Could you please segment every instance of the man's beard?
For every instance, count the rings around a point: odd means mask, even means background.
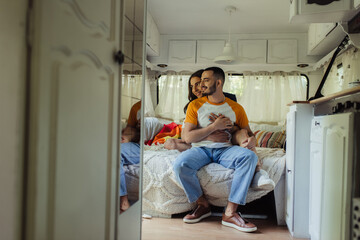
[[[202,92],[202,96],[209,96],[216,92],[216,85],[214,84],[216,84],[215,82],[212,86],[208,87],[209,88],[205,90],[209,90],[209,92]]]

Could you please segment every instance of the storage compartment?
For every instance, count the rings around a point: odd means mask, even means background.
[[[173,40],[169,41],[169,52],[168,59],[169,63],[191,63],[195,64],[196,43],[196,41],[194,40]]]
[[[344,22],[350,20],[356,13],[352,0],[335,0],[327,4],[322,4],[312,3],[316,1],[302,0],[290,0],[290,23],[316,23],[339,22]],[[322,0],[317,2],[323,2]]]
[[[330,52],[334,49],[339,45],[346,34],[338,23],[313,23],[315,24],[310,24],[308,34],[308,55],[325,55]]]
[[[267,63],[275,64],[282,63],[297,63],[297,40],[295,39],[270,39],[272,40],[268,40],[268,54]]]
[[[266,63],[267,47],[267,40],[259,39],[261,40],[238,40],[238,55],[241,63]]]

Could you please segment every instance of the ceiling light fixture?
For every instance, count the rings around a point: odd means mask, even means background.
[[[236,11],[236,8],[233,6],[229,6],[225,8],[225,10],[229,15],[228,33],[229,35],[228,41],[225,45],[225,46],[221,55],[217,56],[214,60],[215,63],[222,64],[235,64],[239,62],[239,58],[238,58],[237,54],[235,54],[231,44],[231,14]]]

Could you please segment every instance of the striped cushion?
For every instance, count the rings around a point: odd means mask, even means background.
[[[278,132],[262,131],[259,130],[254,132],[256,140],[257,140],[257,147],[277,148],[282,148],[286,139],[286,135],[285,131]]]

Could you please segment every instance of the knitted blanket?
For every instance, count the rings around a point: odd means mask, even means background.
[[[180,153],[178,150],[165,150],[162,145],[156,146],[146,146],[144,151],[143,186],[143,212],[155,216],[169,215],[186,212],[192,209],[195,205],[189,203],[183,189],[175,179],[172,169],[172,164]],[[229,194],[234,170],[226,168],[216,163],[212,163],[199,170],[198,175],[202,188],[206,197],[212,205],[219,206],[226,206],[227,202],[227,198]],[[270,178],[277,184],[285,168],[285,153],[282,149],[274,148],[256,148],[263,169],[268,172]],[[126,170],[129,195],[137,195],[138,187],[138,182],[136,182],[139,172],[137,166],[128,166]],[[270,190],[257,190],[250,188],[247,197],[247,203],[257,199],[272,191]]]

